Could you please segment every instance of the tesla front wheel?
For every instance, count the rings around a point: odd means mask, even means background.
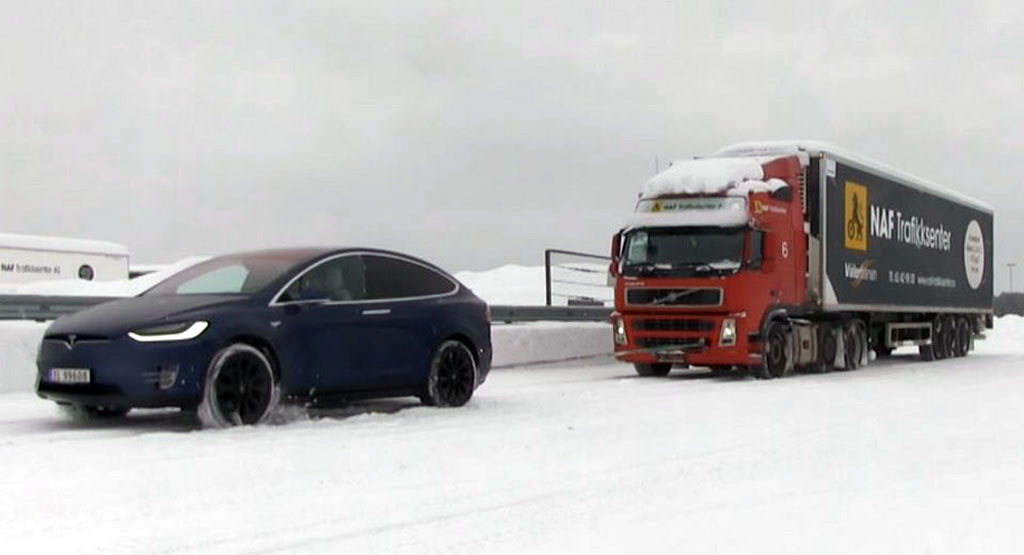
[[[422,402],[430,406],[445,407],[458,407],[466,404],[472,396],[478,381],[476,362],[470,349],[458,340],[446,340],[438,347],[432,360],[426,386],[426,391],[421,397]]]
[[[225,427],[258,424],[265,421],[278,404],[280,396],[280,389],[274,375],[272,364],[263,352],[248,344],[237,343],[224,348],[214,356],[208,369],[201,402],[197,412],[203,427]]]

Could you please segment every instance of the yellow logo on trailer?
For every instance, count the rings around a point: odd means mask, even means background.
[[[844,222],[844,244],[846,248],[854,250],[867,251],[868,217],[868,196],[867,187],[852,181],[846,181],[845,185]]]

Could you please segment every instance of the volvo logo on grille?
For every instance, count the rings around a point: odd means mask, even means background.
[[[77,338],[77,335],[73,334],[68,334],[66,342],[65,340],[65,344],[68,350],[72,350],[74,347],[75,342]]]

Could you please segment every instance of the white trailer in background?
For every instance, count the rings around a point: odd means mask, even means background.
[[[34,282],[77,279],[95,281],[127,280],[129,276],[128,262],[129,256],[127,249],[122,245],[110,242],[70,238],[50,237],[0,233],[0,284],[22,284]]]

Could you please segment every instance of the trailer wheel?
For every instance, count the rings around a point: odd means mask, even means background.
[[[780,378],[790,374],[792,370],[789,327],[780,322],[773,322],[768,325],[765,335],[765,339],[762,354],[762,363],[754,367],[755,378],[763,379]]]
[[[971,326],[967,318],[961,317],[956,319],[956,343],[954,351],[956,357],[965,357],[969,353],[972,336]]]
[[[952,356],[951,344],[950,339],[955,345],[955,330],[951,329],[949,317],[937,316],[933,322],[933,333],[932,344],[934,355],[934,360],[940,360],[948,358]]]
[[[644,377],[662,377],[667,375],[672,370],[672,363],[634,363],[635,370],[638,375]]]

